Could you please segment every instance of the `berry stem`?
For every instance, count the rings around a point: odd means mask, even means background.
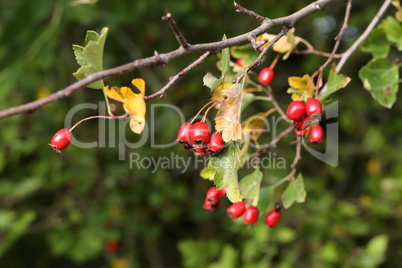
[[[218,104],[222,102],[223,100],[224,99],[220,100],[217,101],[208,108],[204,114],[203,118],[202,118],[201,122],[205,122],[206,117],[209,111]]]
[[[277,54],[275,58],[271,64],[270,67],[272,69],[274,69],[276,64],[278,61],[281,55],[282,54]]]
[[[100,116],[102,115],[95,116],[91,116],[83,119],[78,122],[72,127],[69,130],[70,132],[74,130],[78,125],[85,121],[92,119],[97,119],[95,118],[102,119],[113,120],[122,119],[126,119],[129,115],[127,112],[126,114],[119,116]]]
[[[205,108],[209,105],[213,103],[215,104],[212,107],[216,105],[217,102],[221,102],[223,100],[213,100],[215,101],[211,101],[204,105],[198,112],[190,122],[191,123],[193,123],[196,118],[197,118],[204,108]]]

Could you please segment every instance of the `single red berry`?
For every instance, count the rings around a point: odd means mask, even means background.
[[[211,135],[208,145],[207,149],[208,153],[212,156],[218,153],[222,150],[223,147],[225,142],[224,142],[221,134],[219,133],[215,133]]]
[[[227,187],[224,188],[220,190],[218,190],[219,194],[222,198],[226,198],[227,197],[226,192],[227,194]]]
[[[227,213],[230,218],[237,218],[243,215],[245,211],[245,206],[244,202],[235,202],[237,203],[233,203],[227,210]]]
[[[308,99],[305,106],[306,108],[306,112],[307,116],[311,117],[314,116],[321,116],[322,112],[322,107],[321,103],[318,99],[310,98],[312,99]]]
[[[199,157],[203,156],[207,154],[207,150],[206,150],[205,146],[201,146],[195,145],[193,147],[193,151],[196,156]]]
[[[310,142],[318,144],[322,142],[324,136],[324,132],[322,128],[318,123],[317,125],[313,126],[310,130],[309,139],[310,137]]]
[[[249,206],[245,211],[243,218],[245,224],[250,224],[250,225],[254,224],[257,220],[259,215],[259,212],[257,208],[253,206]]]
[[[305,105],[302,101],[294,101],[290,103],[287,110],[287,114],[288,118],[294,121],[300,121],[305,114],[306,110]]]
[[[118,242],[116,240],[110,239],[108,241],[107,239],[106,246],[106,250],[109,252],[113,253],[117,251],[118,249]]]
[[[243,67],[244,62],[244,58],[242,57],[241,57],[237,59],[236,64],[241,67]]]
[[[304,130],[308,127],[310,126],[311,122],[311,118],[307,116],[305,116],[299,121],[295,121],[293,122],[293,126],[298,130]]]
[[[273,227],[277,224],[281,217],[281,213],[280,210],[273,209],[275,210],[271,210],[267,215],[265,220],[265,224],[269,226],[269,227]]]
[[[297,136],[302,136],[302,137],[306,136],[306,135],[308,131],[308,129],[305,129],[301,130],[295,129],[295,132]]]
[[[204,202],[203,208],[206,210],[210,211],[214,211],[220,204],[220,198],[218,202],[214,203],[212,203],[206,198]]]
[[[191,147],[190,135],[190,131],[193,125],[193,124],[189,122],[185,122],[180,128],[177,135],[177,141],[187,146],[187,147]]]
[[[215,185],[208,190],[206,194],[206,198],[210,203],[214,204],[220,201],[221,197],[218,190],[217,189]]]
[[[206,145],[208,142],[210,138],[210,129],[208,125],[204,122],[196,122],[192,127],[190,131],[190,139],[193,144],[198,145]]]
[[[258,79],[261,84],[265,85],[269,85],[272,81],[274,77],[274,72],[272,68],[268,67],[262,69],[259,74]]]
[[[65,128],[61,129],[57,132],[54,135],[51,140],[50,146],[56,151],[54,152],[60,153],[68,147],[72,139],[72,137],[71,132],[67,129],[63,129]]]

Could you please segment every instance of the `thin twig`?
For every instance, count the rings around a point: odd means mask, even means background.
[[[200,57],[185,68],[174,76],[170,77],[169,81],[163,88],[156,92],[148,96],[144,96],[144,101],[148,101],[158,96],[161,100],[163,98],[167,90],[178,80],[185,75],[191,70],[200,64],[212,54],[209,50],[208,52],[206,52],[202,55]]]
[[[282,30],[275,38],[266,45],[256,60],[246,68],[244,70],[234,81],[234,83],[239,83],[242,78],[254,67],[260,65],[262,59],[271,47],[282,37],[290,30],[290,27],[287,26],[282,29]]]
[[[275,19],[265,21],[260,26],[249,32],[226,40],[209,43],[190,45],[186,50],[182,47],[167,53],[155,55],[141,59],[119,66],[88,75],[83,79],[68,86],[47,97],[15,107],[0,111],[0,119],[23,113],[32,112],[45,105],[69,96],[79,90],[96,81],[112,77],[117,77],[142,68],[152,66],[166,64],[180,57],[191,54],[210,51],[215,54],[225,48],[234,46],[248,44],[250,36],[258,36],[274,27],[294,25],[298,21],[303,18],[327,5],[339,1],[337,0],[319,0],[310,4],[291,15]]]
[[[268,20],[269,19],[258,14],[253,11],[247,9],[235,2],[234,1],[234,5],[236,8],[236,12],[241,12],[246,14],[257,19],[258,20],[262,23],[263,22],[266,20]]]
[[[326,57],[330,57],[332,54],[330,53],[319,51],[312,48],[308,48],[304,50],[295,50],[291,53],[300,55],[309,54],[314,54],[320,56]],[[340,58],[343,56],[340,54],[335,54],[334,53],[333,58]]]
[[[267,151],[267,150],[275,145],[284,137],[288,135],[294,128],[293,126],[290,126],[283,131],[274,139],[268,144],[264,146],[258,147],[257,150],[257,156],[258,156],[262,153]]]
[[[385,12],[391,4],[392,0],[385,0],[383,4],[373,19],[365,30],[353,44],[343,53],[342,52],[342,56],[340,60],[336,66],[336,72],[339,73],[346,62],[353,53],[368,36],[377,24],[382,16],[383,16]],[[321,90],[319,95],[322,96],[324,95],[328,88],[328,87],[327,83]]]
[[[166,15],[162,17],[162,20],[167,22],[175,35],[178,41],[182,48],[186,49],[190,46],[189,44],[179,30],[177,25],[175,21],[172,18],[171,13],[167,12],[167,14]]]
[[[294,179],[294,175],[296,174],[297,168],[297,164],[301,159],[301,143],[302,137],[298,136],[297,138],[296,151],[295,157],[293,163],[292,161],[291,168],[292,170],[288,177],[288,180],[291,181]]]
[[[273,95],[271,91],[269,90],[264,86],[263,85],[262,90],[269,96],[270,100],[276,109],[283,119],[287,121],[288,123],[292,123],[293,122],[289,119],[281,108],[276,100]]]

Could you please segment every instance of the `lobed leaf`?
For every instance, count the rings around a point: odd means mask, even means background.
[[[260,170],[256,169],[254,172],[246,176],[239,182],[241,197],[243,199],[257,199],[258,201],[259,196],[261,180],[262,180],[262,174]]]
[[[402,27],[401,23],[391,16],[388,16],[387,18],[382,21],[381,27],[382,27],[389,42],[390,42],[394,43],[399,51],[401,51],[402,49]]]
[[[347,86],[351,79],[345,75],[339,74],[337,74],[334,65],[329,74],[327,85],[327,90],[323,96],[322,95],[321,100],[323,100],[327,98],[332,94],[337,91]]]
[[[384,31],[382,27],[378,27],[372,31],[366,40],[361,44],[360,49],[364,51],[372,53],[373,57],[376,58],[386,58],[388,55],[390,50],[390,46]]]
[[[299,203],[304,203],[307,195],[304,185],[303,178],[301,174],[299,174],[295,179],[291,181],[285,190],[282,195],[282,200],[284,208],[289,208],[295,201]]]

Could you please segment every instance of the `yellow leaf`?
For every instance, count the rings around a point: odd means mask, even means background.
[[[211,98],[211,101],[219,100],[222,99],[222,85],[218,85],[213,91],[213,94]],[[233,85],[230,83],[224,83],[223,88],[225,89]],[[219,104],[214,107],[217,109],[221,108],[220,107],[220,104]]]
[[[39,88],[37,94],[37,99],[39,99],[47,97],[50,95],[51,95],[51,93],[48,87],[44,86],[43,86]]]
[[[231,140],[235,141],[241,139],[241,126],[239,122],[240,118],[242,90],[242,84],[235,84],[225,89],[223,89],[222,94],[228,97],[222,103],[218,111],[217,116],[215,119],[215,126],[216,130],[222,132],[222,137],[225,142],[229,142]]]
[[[110,88],[107,85],[104,89],[108,97],[123,103],[123,107],[125,111],[129,114],[131,118],[130,123],[130,127],[133,132],[139,134],[143,131],[145,125],[145,121],[146,107],[144,100],[145,88],[145,81],[142,79],[133,79],[132,84],[138,89],[140,93],[136,94],[128,87],[114,87]]]
[[[288,39],[287,35],[286,35],[282,37],[272,46],[273,50],[279,53],[285,53],[292,49],[292,43],[289,42]],[[277,35],[270,34],[266,33],[264,33],[256,38],[257,44],[261,44],[264,39],[268,39],[269,41],[268,43],[262,46],[263,47],[264,47],[276,37]],[[297,45],[301,40],[301,38],[296,36],[295,35],[294,44]]]
[[[301,93],[300,95],[302,95],[305,90],[306,92],[306,96],[308,97],[312,97],[313,94],[315,89],[314,81],[311,81],[307,89],[307,84],[309,83],[310,77],[310,76],[306,74],[302,77],[295,77],[297,76],[290,77],[288,78],[288,82],[291,88],[297,89],[302,92]]]
[[[117,259],[113,260],[111,264],[112,268],[129,268],[129,264],[128,260],[124,259]]]
[[[243,121],[241,125],[243,134],[248,137],[252,139],[256,142],[257,140],[261,135],[262,134],[269,123],[268,121],[267,123],[266,117],[270,114],[275,111],[275,108],[272,109],[264,113],[263,112],[255,114]]]

